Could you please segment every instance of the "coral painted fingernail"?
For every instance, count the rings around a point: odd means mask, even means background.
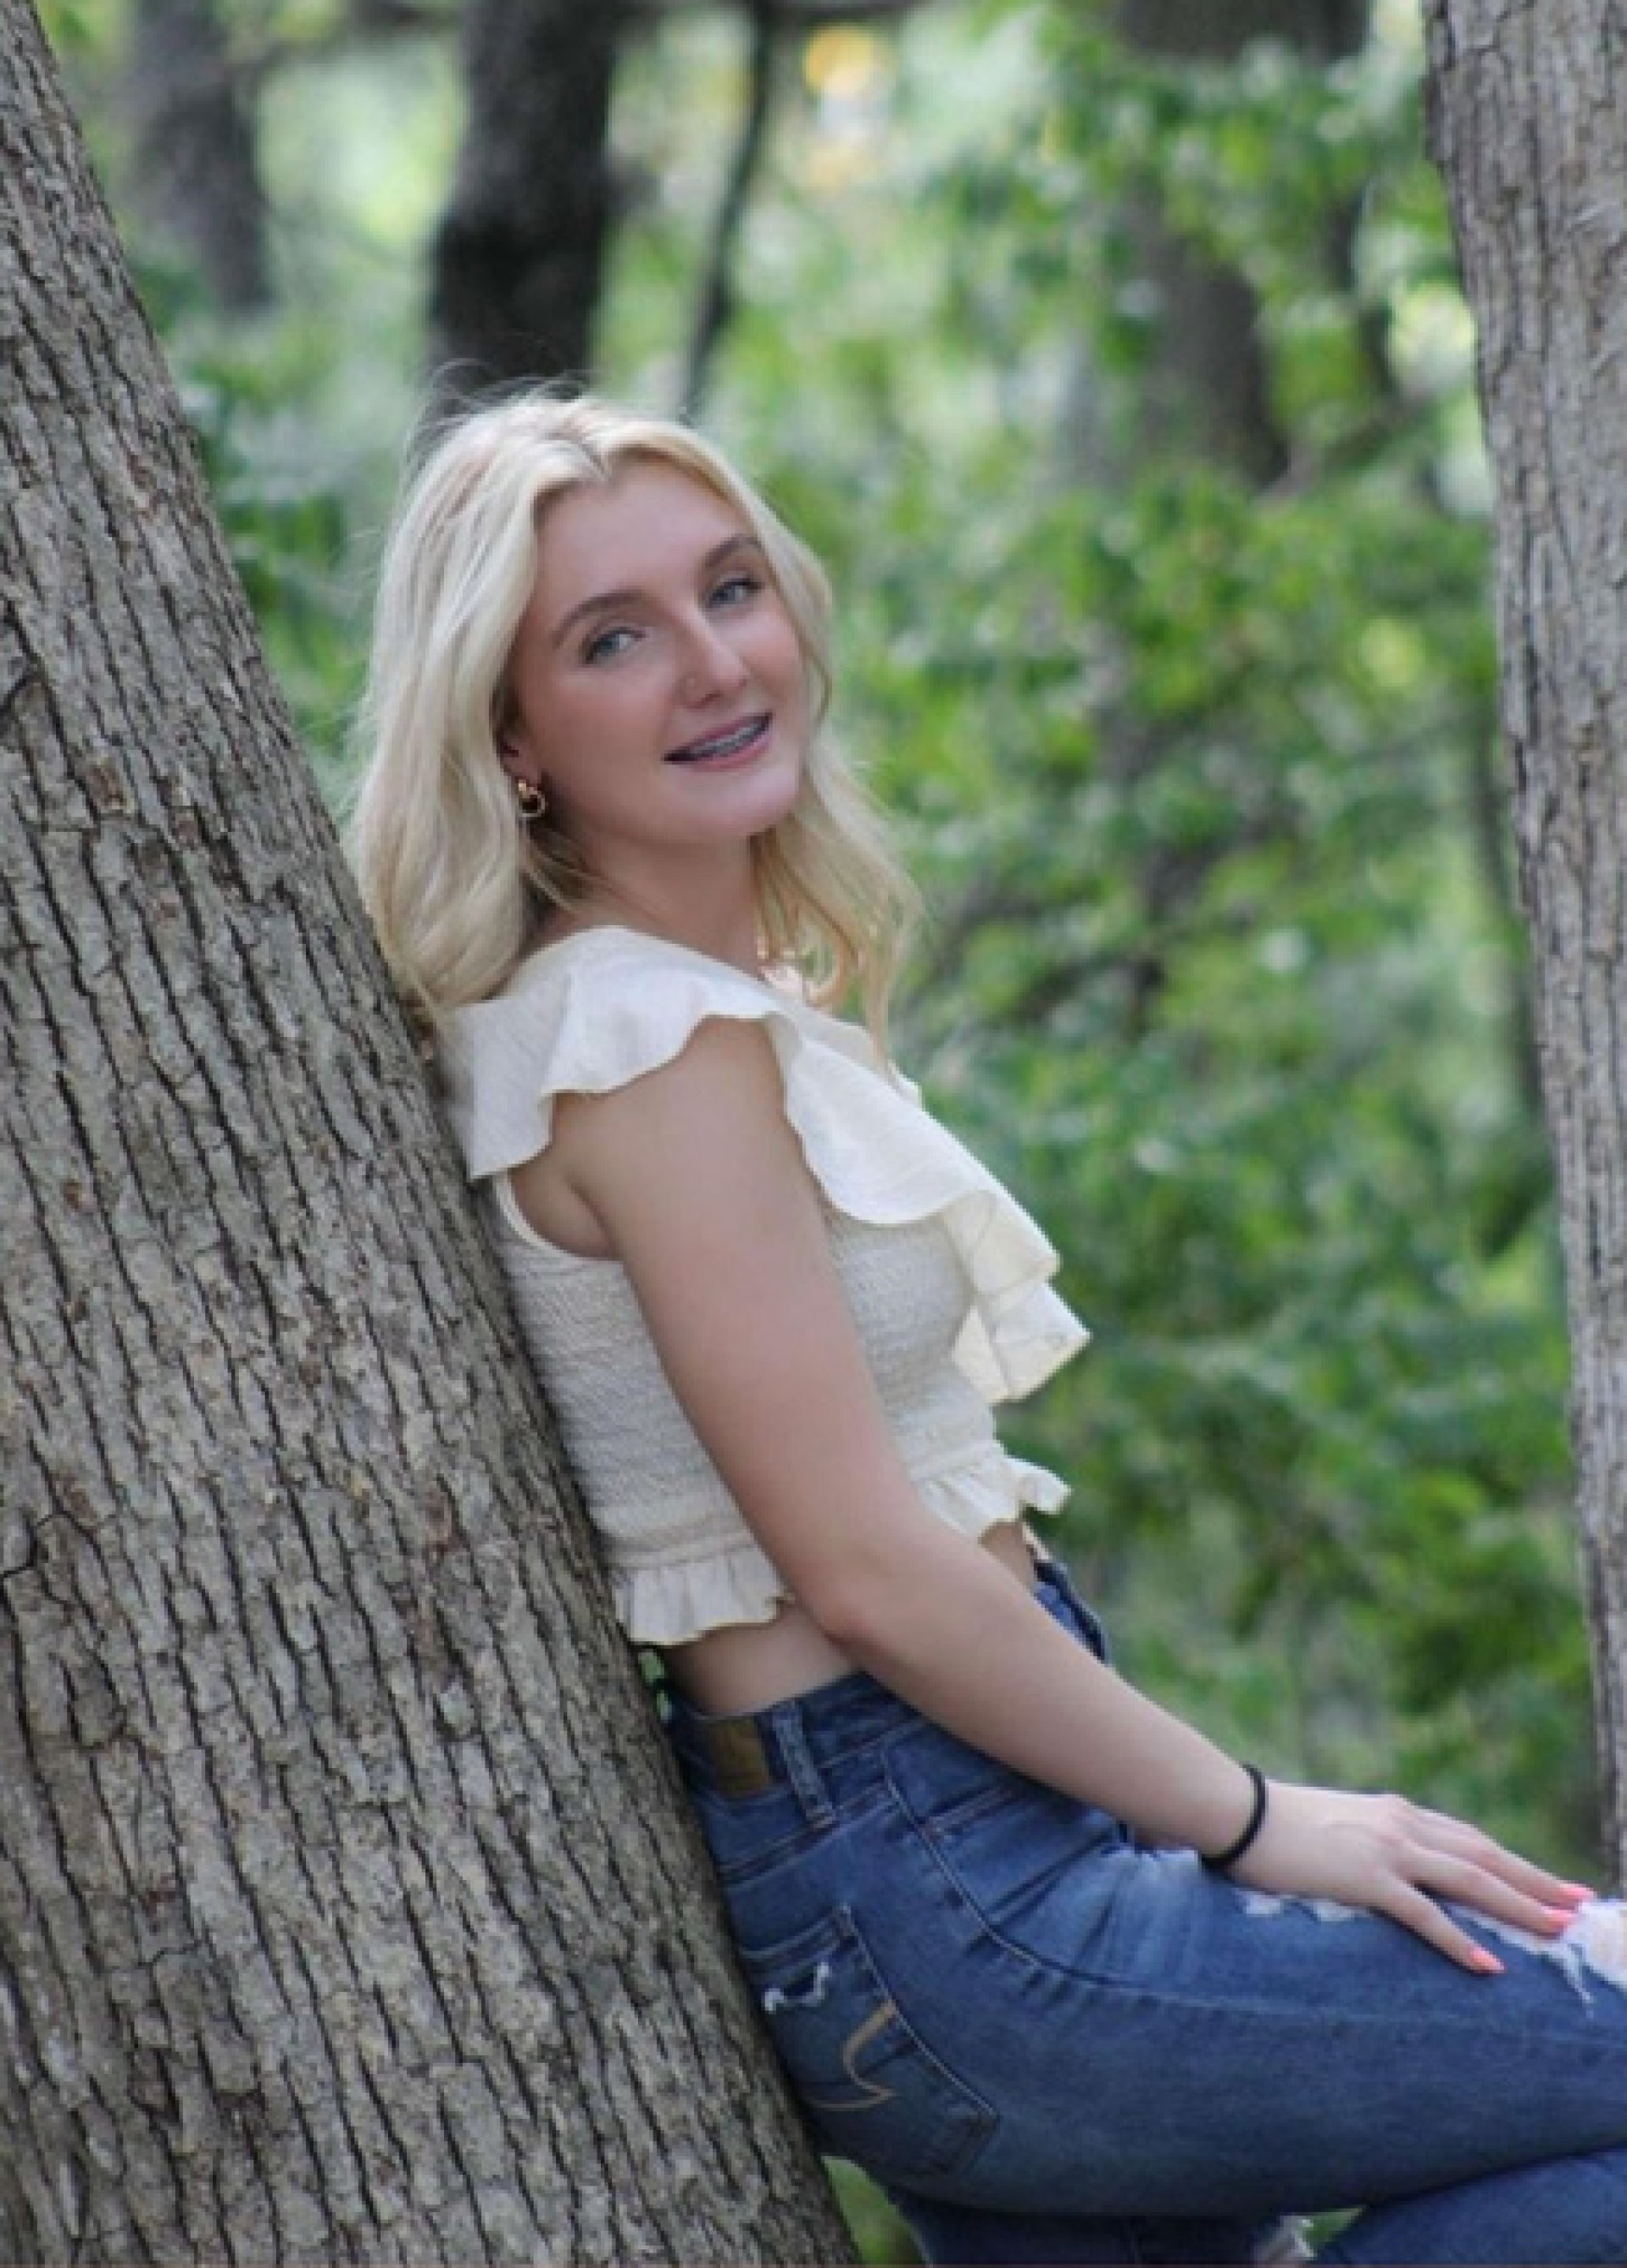
[[[1504,1963],[1496,1956],[1483,1948],[1474,1953],[1470,1959],[1470,1967],[1479,1973],[1486,1975],[1501,1975],[1506,1973]]]
[[[1561,1886],[1563,1894],[1578,1904],[1590,1903],[1595,1900],[1599,1894],[1589,1886],[1574,1883],[1565,1883]]]

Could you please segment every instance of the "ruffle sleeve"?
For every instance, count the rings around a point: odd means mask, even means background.
[[[812,1173],[833,1209],[880,1226],[939,1219],[960,1256],[972,1298],[953,1354],[961,1372],[990,1403],[1029,1394],[1085,1343],[1088,1334],[1051,1287],[1058,1256],[1034,1221],[968,1151],[921,1106],[913,1089],[879,1062],[865,1035],[779,989],[690,950],[618,929],[588,930],[534,956],[504,994],[447,1018],[438,1049],[447,1104],[472,1181],[510,1171],[548,1146],[558,1094],[608,1093],[675,1060],[702,1023],[720,1017],[762,1024],[777,1052],[789,1116]]]

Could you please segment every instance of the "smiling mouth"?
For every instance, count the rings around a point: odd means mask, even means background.
[[[766,740],[772,719],[770,714],[765,712],[668,753],[664,761],[688,765],[720,766],[756,754]]]

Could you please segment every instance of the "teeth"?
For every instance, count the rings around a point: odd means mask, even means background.
[[[695,743],[674,753],[674,761],[701,760],[731,753],[748,744],[762,729],[762,719],[757,718],[710,740]]]

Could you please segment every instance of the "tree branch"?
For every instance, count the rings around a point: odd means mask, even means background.
[[[752,0],[749,91],[734,152],[715,217],[681,383],[681,407],[692,416],[702,407],[717,346],[734,311],[733,265],[739,239],[764,148],[775,88],[780,11],[774,0]]]

